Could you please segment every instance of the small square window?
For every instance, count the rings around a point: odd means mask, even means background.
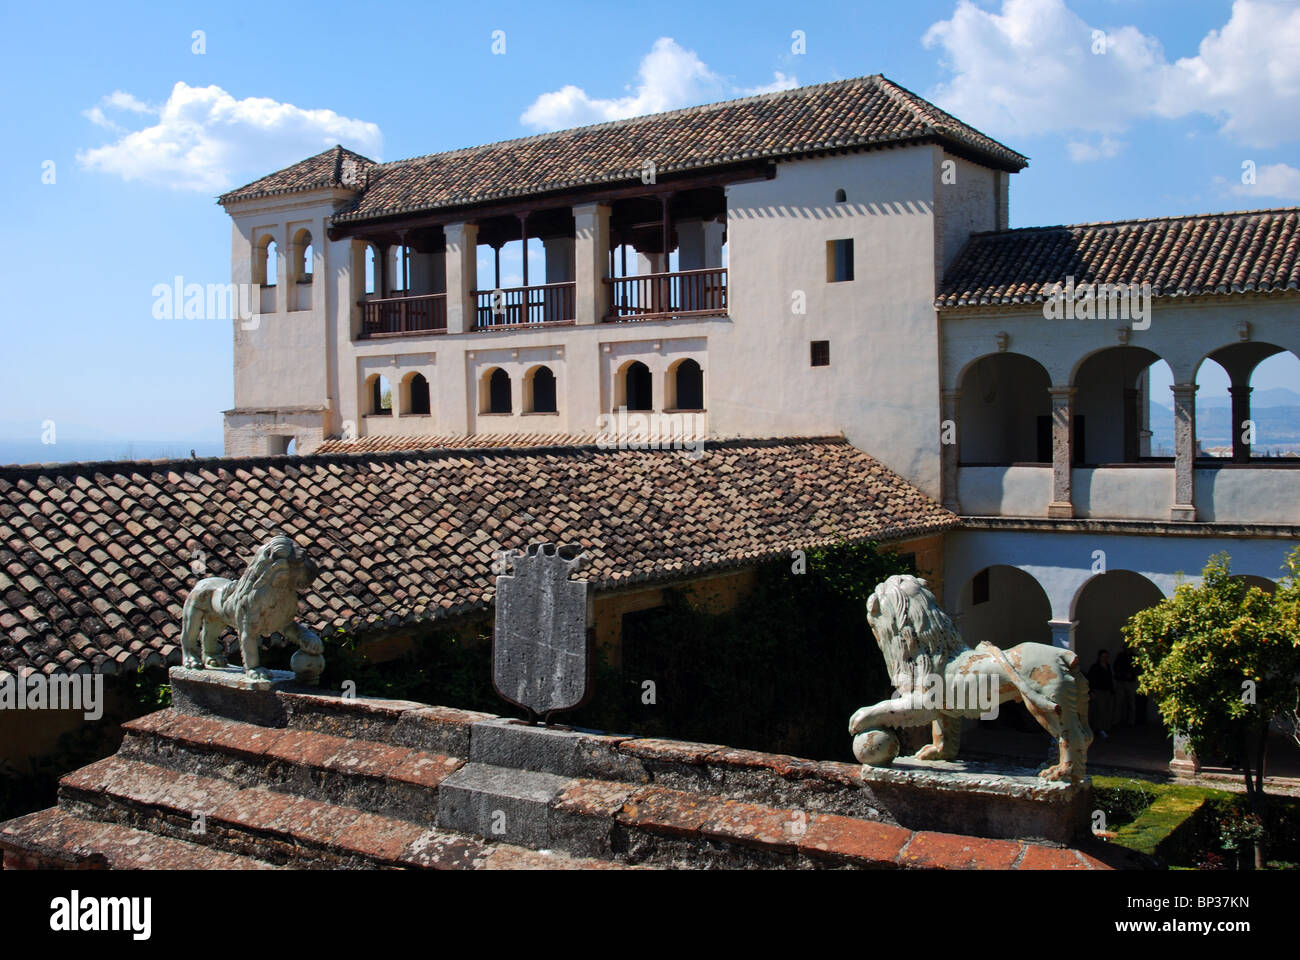
[[[854,248],[852,239],[827,240],[827,282],[839,282],[852,281],[854,277]]]
[[[811,366],[827,366],[830,364],[829,341],[825,340],[811,342]]]

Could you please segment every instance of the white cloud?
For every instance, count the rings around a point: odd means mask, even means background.
[[[1235,184],[1232,188],[1232,192],[1237,195],[1288,200],[1300,200],[1300,170],[1284,163],[1260,166],[1256,172],[1256,182],[1252,184]]]
[[[1300,4],[1238,0],[1226,25],[1203,38],[1196,57],[1178,59],[1169,74],[1161,107],[1169,116],[1194,111],[1211,113],[1222,120],[1221,132],[1246,145],[1267,147],[1300,139]]]
[[[118,90],[102,98],[99,104],[82,112],[84,116],[96,125],[119,134],[127,132],[126,128],[109,118],[105,112],[105,108],[139,114],[156,114],[158,111],[128,93]]]
[[[706,65],[695,52],[681,47],[673,38],[661,37],[655,41],[650,52],[642,59],[638,69],[638,84],[633,92],[619,98],[594,98],[576,85],[566,85],[559,90],[543,93],[521,114],[520,123],[538,130],[554,130],[674,109],[718,99],[738,93],[756,94],[798,86],[797,78],[776,72],[771,84],[744,90],[732,87]]]
[[[1071,141],[1066,144],[1071,160],[1076,163],[1082,163],[1113,158],[1121,152],[1124,146],[1123,142],[1115,140],[1108,136],[1104,135],[1095,143],[1083,141]]]
[[[744,93],[749,96],[776,92],[793,88],[799,86],[797,78],[792,75],[788,76],[780,71],[776,71],[772,82],[768,84],[745,88]]]
[[[163,106],[154,109],[126,92],[116,91],[84,114],[94,123],[119,135],[114,143],[78,152],[77,161],[86,169],[115,174],[129,181],[137,180],[174,188],[217,192],[302,159],[340,142],[377,160],[383,137],[376,124],[344,117],[329,109],[305,109],[266,98],[251,97],[239,100],[218,86],[194,87],[178,81]],[[109,110],[156,117],[152,126],[130,132],[110,117]]]
[[[1217,118],[1224,134],[1249,145],[1270,146],[1300,137],[1300,5],[1272,0],[1236,0],[1227,24],[1203,38],[1197,55],[1168,63],[1159,40],[1131,26],[1089,25],[1061,0],[1003,0],[1000,12],[984,11],[969,0],[959,0],[951,18],[932,25],[922,39],[927,48],[939,48],[953,78],[932,92],[933,99],[961,118],[995,135],[1033,135],[1069,129],[1110,135],[1129,129],[1134,122],[1153,117],[1177,118],[1200,113]],[[1105,30],[1105,53],[1094,53],[1095,30]]]
[[[103,98],[103,104],[118,109],[138,113],[158,113],[156,109],[149,106],[132,95],[123,91],[117,90]]]

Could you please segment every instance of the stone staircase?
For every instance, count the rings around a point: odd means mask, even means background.
[[[918,867],[927,868],[1106,868],[1091,850],[906,827],[882,821],[879,798],[862,783],[856,764],[823,763],[708,745],[536,727],[492,716],[406,702],[332,697],[286,690],[219,692],[173,673],[174,707],[130,722],[120,752],[62,778],[57,806],[0,825],[5,868],[199,868],[489,869]]]

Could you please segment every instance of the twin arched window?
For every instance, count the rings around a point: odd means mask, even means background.
[[[557,400],[557,381],[553,372],[548,366],[538,365],[524,375],[523,413],[554,413],[558,411]],[[485,375],[482,381],[483,395],[482,412],[490,414],[508,414],[512,412],[512,393],[510,376],[504,369],[497,367]]]
[[[665,386],[666,408],[685,411],[704,411],[703,370],[695,359],[687,358],[677,362],[669,370]],[[630,411],[651,411],[655,409],[653,391],[653,379],[649,367],[641,361],[633,361],[624,368],[619,392],[624,406]]]

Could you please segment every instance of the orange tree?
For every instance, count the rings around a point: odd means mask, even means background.
[[[1287,574],[1272,594],[1232,576],[1228,554],[1211,556],[1200,585],[1180,584],[1173,596],[1131,618],[1124,632],[1141,672],[1140,690],[1155,701],[1166,725],[1183,733],[1194,751],[1219,754],[1241,766],[1251,809],[1261,809],[1267,750],[1267,733],[1272,720],[1283,720],[1295,709],[1300,678],[1300,549],[1296,547],[1286,560]]]

